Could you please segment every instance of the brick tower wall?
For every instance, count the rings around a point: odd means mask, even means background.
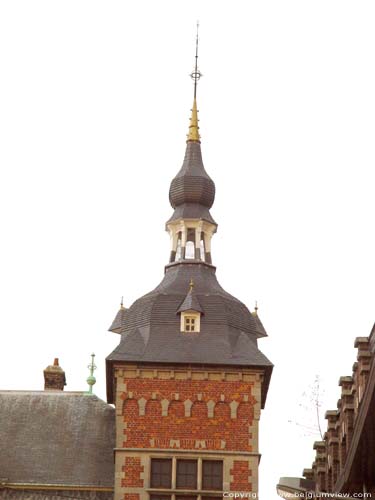
[[[222,371],[216,370],[158,369],[126,365],[115,369],[116,387],[116,409],[115,500],[148,500],[150,494],[162,495],[150,489],[151,458],[171,458],[175,469],[177,459],[196,459],[201,466],[203,460],[219,460],[223,462],[223,491],[258,492],[258,422],[260,417],[261,373],[254,370],[234,370]],[[205,495],[200,489],[201,479],[198,471],[198,489],[192,496]],[[171,494],[171,500],[178,491],[172,480],[171,491],[163,494]]]

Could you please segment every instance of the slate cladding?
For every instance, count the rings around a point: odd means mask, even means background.
[[[204,310],[203,310],[195,293],[194,290],[193,286],[190,285],[190,289],[188,293],[180,306],[177,311],[177,313],[190,310],[198,312],[204,314]]]
[[[9,483],[43,485],[85,486],[96,487],[114,487],[114,469],[113,450],[115,446],[115,409],[94,395],[89,396],[81,392],[43,391],[0,391],[0,441],[1,445],[0,462],[0,477],[5,486]],[[93,492],[91,498],[111,498],[110,494],[100,493],[96,497]],[[24,498],[35,498],[29,490]],[[7,498],[2,496],[0,487],[0,498]],[[44,498],[48,498],[46,491]]]
[[[113,362],[120,361],[153,363],[248,366],[266,368],[267,376],[263,385],[266,394],[272,364],[257,347],[257,338],[267,335],[259,319],[254,317],[243,303],[225,291],[217,281],[214,267],[201,262],[189,260],[172,264],[166,267],[166,272],[163,280],[154,290],[136,301],[127,311],[121,331],[121,340],[119,345],[107,358],[107,380],[112,380],[111,373]],[[194,293],[204,313],[201,318],[200,333],[180,333],[180,318],[178,311],[185,299],[191,278],[194,282]],[[112,400],[111,387],[108,386],[108,402]]]
[[[175,211],[171,218],[168,222],[182,218],[187,219],[191,218],[196,219],[203,219],[215,224],[215,222],[210,214],[209,210],[212,206],[215,198],[215,184],[204,169],[201,151],[201,146],[199,142],[188,142],[186,148],[185,156],[183,164],[180,170],[172,181],[170,186],[169,197],[170,202]]]

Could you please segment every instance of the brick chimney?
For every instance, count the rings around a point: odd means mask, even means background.
[[[63,391],[64,387],[66,384],[65,372],[63,370],[59,365],[59,360],[55,357],[53,365],[49,365],[44,371],[44,378],[45,382],[44,389],[47,390],[58,390]]]

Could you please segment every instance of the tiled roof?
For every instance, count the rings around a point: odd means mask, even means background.
[[[45,391],[0,391],[0,476],[3,482],[15,483],[49,484],[71,486],[91,486],[114,487],[114,476],[113,450],[115,446],[115,409],[95,396],[88,396],[81,392]]]

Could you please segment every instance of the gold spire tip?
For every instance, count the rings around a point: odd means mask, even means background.
[[[194,287],[194,283],[193,279],[191,279],[189,285],[190,290],[188,291],[192,291]]]
[[[190,120],[188,139],[188,141],[191,141],[200,142],[200,138],[198,122],[198,116],[197,103],[196,98],[194,98],[192,112]]]

